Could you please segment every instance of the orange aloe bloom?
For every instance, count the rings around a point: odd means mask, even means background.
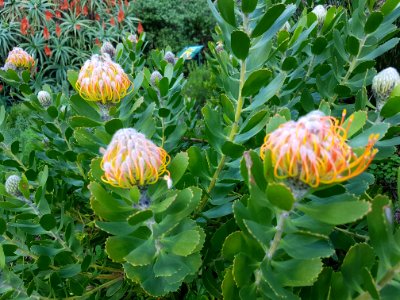
[[[50,11],[45,11],[45,17],[47,21],[50,21],[52,19],[53,15]]]
[[[88,8],[86,4],[83,8],[83,10],[82,14],[85,16],[87,16],[89,12],[88,13]]]
[[[152,141],[148,139],[141,133],[132,128],[119,129],[114,135],[109,145],[103,154],[103,158],[101,162],[101,167],[104,172],[103,181],[117,187],[126,188],[130,188],[137,185],[141,186],[156,183],[162,174],[169,174],[166,168],[170,161],[170,157],[164,149],[155,145]]]
[[[112,61],[109,55],[93,55],[91,59],[87,60],[81,69],[76,84],[76,88],[79,92],[82,98],[89,101],[100,101],[104,104],[107,102],[117,103],[118,102],[129,93],[128,90],[131,85],[131,83],[128,77],[120,65]]]
[[[263,160],[265,159],[266,151],[270,151],[270,157],[274,171],[275,178],[283,179],[291,177],[296,178],[312,187],[317,187],[321,184],[328,184],[345,181],[362,173],[368,166],[378,151],[372,148],[377,141],[379,135],[372,134],[362,155],[355,154],[350,146],[346,143],[348,130],[352,121],[351,116],[346,129],[342,126],[344,121],[345,111],[343,113],[342,120],[340,124],[338,120],[329,116],[324,116],[322,112],[318,111],[314,111],[305,116],[300,118],[297,122],[290,121],[279,126],[279,128],[266,136],[265,141],[260,150],[260,155]]]
[[[110,22],[111,26],[115,26],[115,20],[113,16],[110,20]]]
[[[139,35],[144,31],[144,30],[143,26],[141,22],[138,23],[137,31]]]
[[[122,6],[122,4],[118,13],[118,17],[117,19],[120,24],[124,19],[125,17],[124,12]]]
[[[29,26],[29,22],[27,18],[25,16],[21,21],[20,28],[21,34],[26,35],[28,32]]]
[[[52,52],[49,46],[47,45],[45,45],[44,50],[46,56],[50,57],[52,53]]]
[[[11,64],[15,66],[17,68],[22,68],[28,70],[33,70],[35,63],[35,62],[32,56],[22,49],[18,47],[14,47],[12,51],[10,51],[6,60],[5,63]]]

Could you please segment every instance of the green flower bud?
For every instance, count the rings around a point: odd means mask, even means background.
[[[165,53],[164,60],[167,61],[167,62],[172,64],[174,65],[176,61],[175,55],[170,51],[168,51]]]
[[[113,59],[116,53],[116,50],[110,42],[104,42],[101,48],[101,54],[107,54],[109,55],[111,59]]]
[[[159,71],[155,71],[151,74],[150,81],[153,86],[155,86],[163,77]]]
[[[12,195],[17,196],[21,195],[21,192],[19,190],[19,184],[21,180],[22,179],[18,176],[16,175],[12,175],[8,177],[5,183],[5,189],[8,194]]]

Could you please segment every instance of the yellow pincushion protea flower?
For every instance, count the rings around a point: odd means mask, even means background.
[[[101,167],[104,171],[103,181],[117,187],[126,188],[130,188],[137,185],[141,186],[157,182],[161,175],[165,173],[169,174],[165,167],[169,164],[170,158],[166,151],[149,140],[142,134],[131,128],[119,129],[114,135],[110,143],[104,153],[101,163]]]
[[[264,161],[267,150],[269,151],[275,177],[281,179],[290,178],[295,178],[307,184],[312,187],[316,187],[322,184],[328,184],[345,181],[362,173],[368,166],[377,152],[373,147],[378,138],[378,135],[371,135],[363,154],[359,156],[355,154],[350,146],[346,143],[348,130],[352,120],[352,116],[349,120],[347,128],[343,128],[344,112],[340,125],[338,120],[329,116],[325,116],[321,111],[314,111],[296,121],[290,121],[283,124],[277,129],[265,137],[265,141],[261,148],[260,156]]]
[[[10,65],[10,64],[18,68],[29,70],[32,70],[35,65],[35,62],[32,56],[30,55],[25,51],[21,48],[17,47],[14,47],[12,51],[10,51],[7,58],[5,62],[5,65]]]
[[[101,101],[104,105],[108,102],[116,103],[128,94],[128,91],[131,83],[128,77],[120,65],[112,61],[109,55],[105,54],[101,55],[93,55],[91,59],[87,60],[80,70],[77,82],[76,83],[76,89],[78,90],[81,97],[88,101]]]

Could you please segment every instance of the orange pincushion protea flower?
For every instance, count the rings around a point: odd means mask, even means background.
[[[104,104],[107,102],[111,102],[115,103],[120,101],[125,96],[128,94],[128,90],[131,84],[129,79],[120,65],[112,61],[108,55],[93,55],[91,59],[87,60],[81,69],[76,84],[76,88],[79,92],[82,98],[89,101],[100,101]]]
[[[169,164],[170,158],[166,151],[149,140],[142,134],[131,128],[119,129],[114,135],[110,143],[104,153],[101,163],[101,167],[104,171],[103,181],[117,187],[126,188],[130,188],[137,185],[142,186],[148,184],[156,183],[162,174],[167,173],[166,166]]]
[[[347,128],[342,127],[345,114],[344,111],[341,123],[335,118],[328,116],[324,116],[322,112],[318,111],[314,111],[296,121],[290,121],[283,124],[277,129],[265,137],[265,141],[261,148],[260,156],[264,161],[267,150],[269,151],[275,177],[282,179],[291,177],[296,178],[312,187],[316,187],[322,184],[328,184],[345,181],[362,173],[368,166],[377,152],[377,149],[372,149],[378,138],[378,135],[371,135],[363,154],[359,156],[354,153],[352,149],[346,142],[347,134],[352,118],[349,121]]]
[[[16,68],[20,68],[28,70],[32,70],[35,64],[35,62],[32,56],[22,49],[18,47],[14,47],[12,51],[10,51],[7,58],[5,63],[11,64],[15,66]]]

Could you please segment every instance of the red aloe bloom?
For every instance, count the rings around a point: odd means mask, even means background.
[[[137,30],[138,34],[141,34],[144,30],[144,29],[141,22],[139,22],[138,25]]]
[[[113,26],[115,26],[115,20],[113,16],[110,20],[110,24]]]
[[[46,20],[48,21],[52,19],[53,15],[50,11],[46,11],[45,14]]]
[[[124,3],[127,8],[129,5],[129,1],[128,0],[124,0]]]
[[[3,89],[3,85],[0,84],[0,91],[1,93]],[[1,2],[0,0],[0,4],[1,6]],[[4,2],[3,3],[4,5]]]
[[[69,8],[69,4],[67,0],[64,0],[63,4],[60,6],[60,9],[63,10],[67,10]]]
[[[0,0],[0,7],[3,7],[4,5],[4,0]]]
[[[78,31],[79,30],[81,29],[81,25],[77,24],[76,23],[75,27]]]
[[[50,36],[48,28],[45,26],[43,30],[43,35],[46,40],[49,39]]]
[[[100,40],[97,38],[95,40],[95,44],[99,46],[101,46]]]
[[[60,11],[56,11],[56,16],[57,18],[61,18],[61,12]]]
[[[56,25],[56,31],[55,29],[57,37],[60,37],[61,33],[61,29],[58,23]]]
[[[96,13],[95,18],[95,20],[99,21],[100,19],[100,15]]]
[[[52,52],[50,48],[49,49],[48,45],[45,45],[44,49],[45,55],[49,57],[50,55],[51,57]]]
[[[121,23],[124,19],[125,16],[124,13],[122,6],[123,5],[121,5],[118,15],[118,22]]]
[[[85,5],[83,8],[83,15],[86,16],[88,15],[88,7]]]
[[[29,22],[27,18],[25,16],[21,21],[20,28],[21,34],[26,35],[28,32],[29,26]]]

